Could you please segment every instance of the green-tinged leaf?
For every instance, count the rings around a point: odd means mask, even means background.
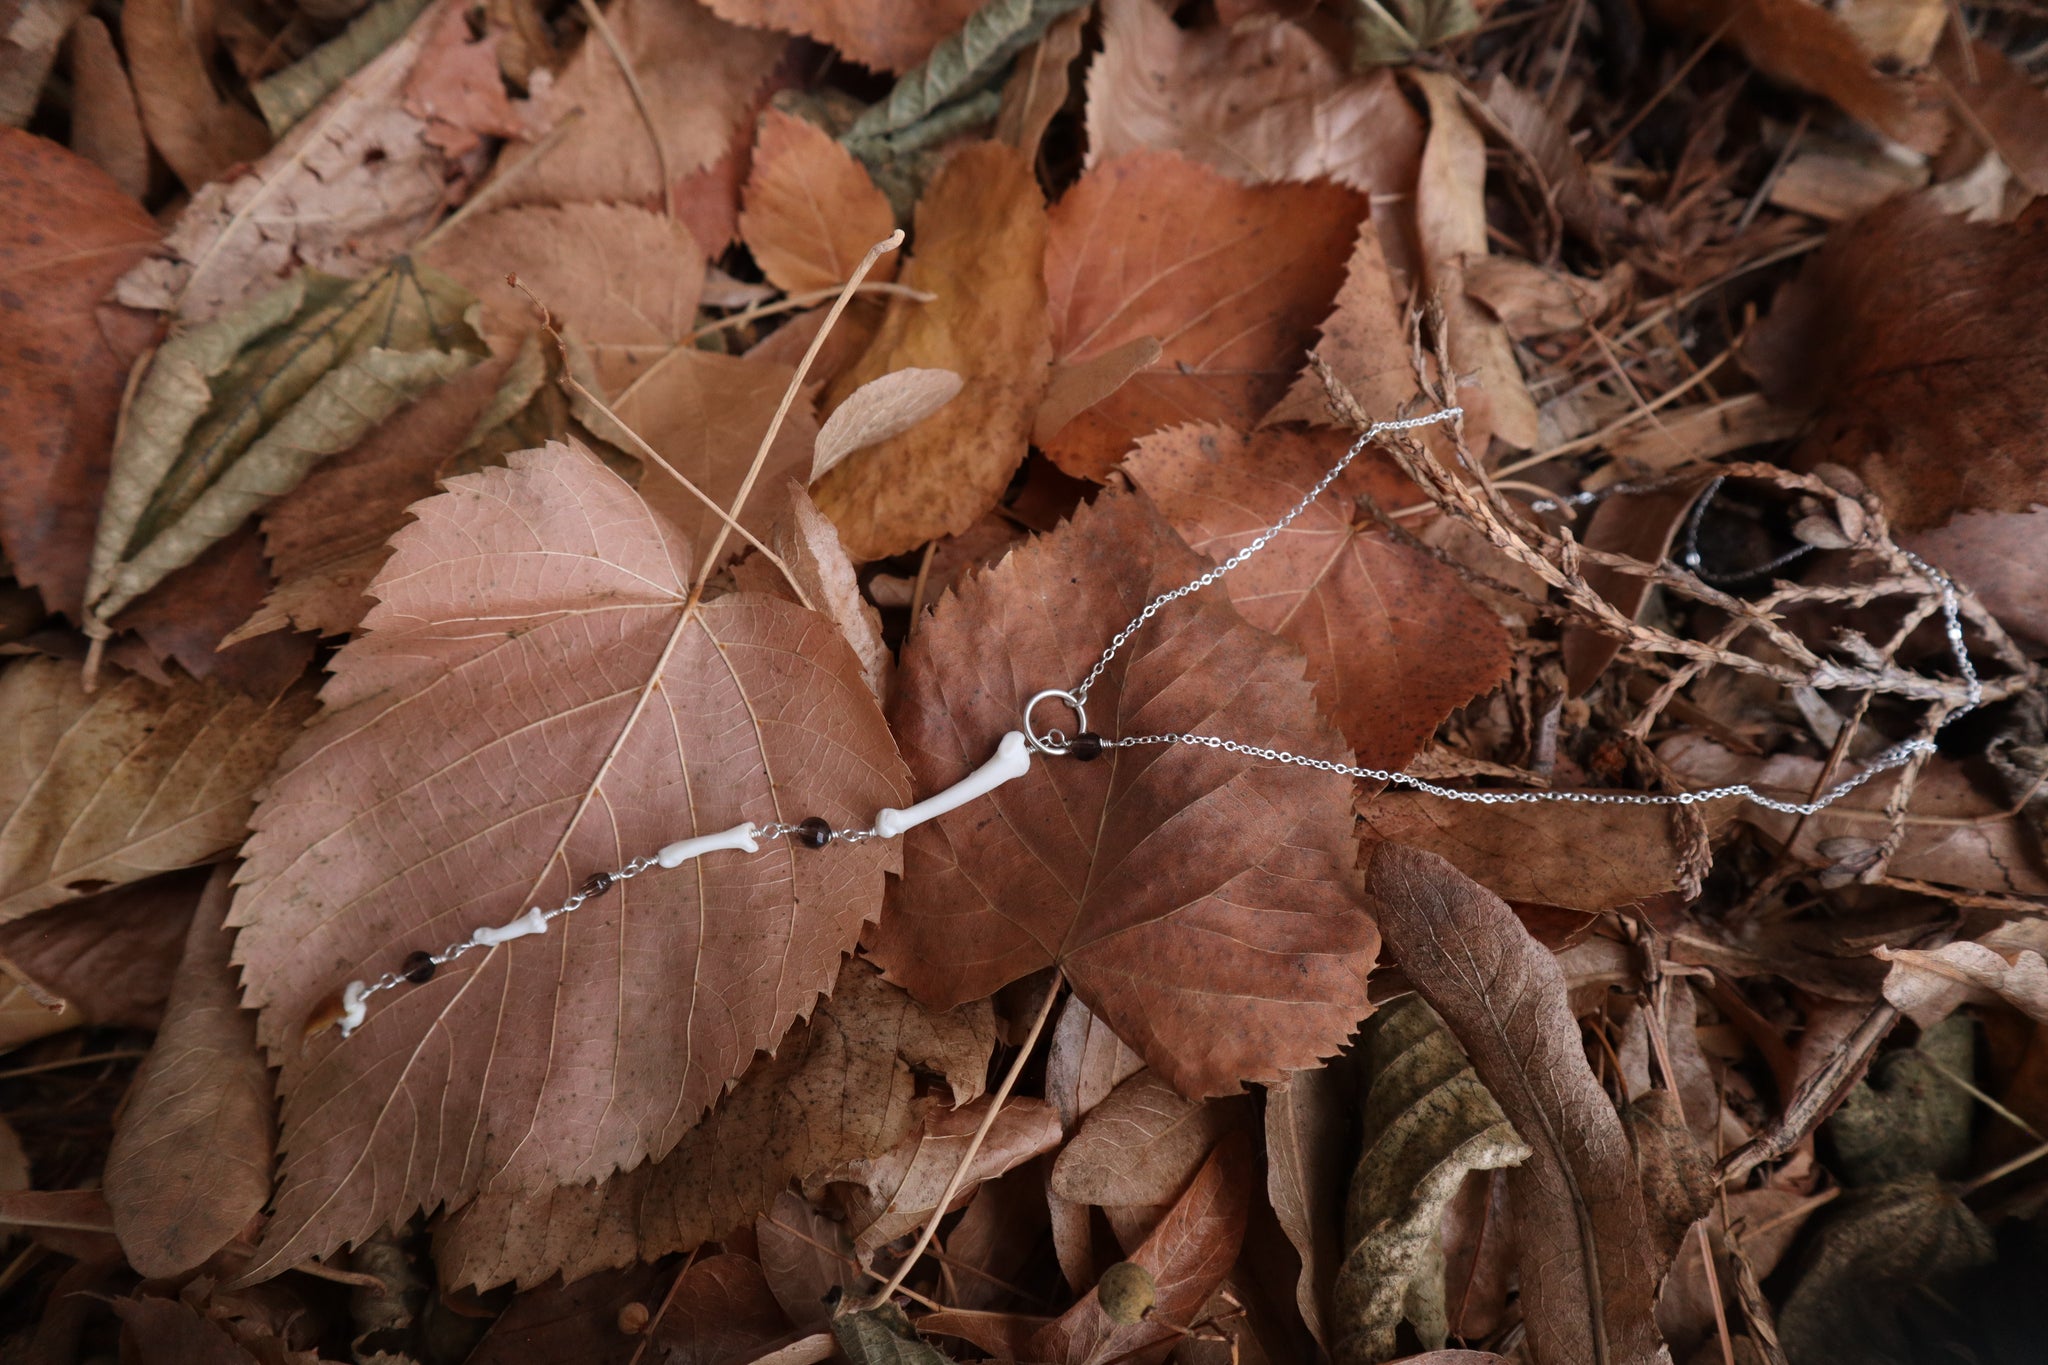
[[[401,257],[365,280],[351,282],[307,271],[234,313],[170,338],[151,359],[124,415],[101,513],[85,597],[92,631],[102,634],[114,613],[240,525],[253,510],[292,488],[319,459],[349,448],[395,409],[479,360],[486,350],[467,316],[474,302],[447,278]]]
[[[1915,1047],[1882,1054],[1827,1122],[1825,1131],[1833,1143],[1837,1168],[1845,1185],[1874,1185],[1926,1173],[1945,1179],[1959,1178],[1969,1165],[1973,1098],[1953,1077],[1968,1082],[1974,1074],[1975,1023],[1959,1014],[1923,1031]]]
[[[587,351],[572,333],[564,333],[567,356],[536,332],[526,336],[490,401],[478,415],[463,443],[441,464],[440,477],[447,478],[503,465],[511,452],[574,439],[589,448],[609,469],[636,485],[643,476],[644,464],[595,431],[618,432],[617,425],[564,382],[571,377],[591,392],[602,392]]]
[[[918,1336],[901,1311],[892,1304],[870,1310],[844,1315],[833,1320],[832,1333],[841,1350],[854,1365],[951,1365],[950,1359]]]
[[[1353,65],[1359,69],[1407,62],[1420,52],[1440,45],[1475,29],[1479,19],[1471,0],[1351,0],[1354,36]]]
[[[326,96],[396,41],[427,6],[430,0],[381,0],[358,16],[344,31],[297,62],[254,84],[251,92],[273,136],[279,136],[320,103]]]
[[[1037,40],[1053,20],[1084,5],[1089,0],[991,0],[971,16],[961,31],[940,42],[924,63],[903,75],[884,99],[863,113],[844,137],[850,145],[894,135],[936,115],[947,104],[978,93],[995,82],[1018,53]],[[992,117],[1000,95],[987,114]]]
[[[1369,1365],[1394,1358],[1400,1322],[1410,1320],[1426,1346],[1441,1347],[1446,1335],[1442,1254],[1438,1233],[1444,1209],[1469,1172],[1518,1165],[1530,1154],[1433,1010],[1418,997],[1410,997],[1383,1013],[1369,1043],[1372,1077],[1364,1104],[1364,1147],[1353,1178],[1346,1215],[1347,1256],[1338,1273],[1334,1295],[1333,1354],[1339,1365]]]

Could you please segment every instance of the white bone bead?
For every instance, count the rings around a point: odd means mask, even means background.
[[[671,869],[710,852],[728,850],[758,852],[757,827],[751,821],[721,832],[687,839],[670,844],[659,850],[656,857],[660,867]]]
[[[340,1036],[346,1038],[365,1022],[367,1013],[365,997],[368,984],[360,979],[347,984],[342,994],[342,1012],[339,1022]]]
[[[491,946],[522,937],[547,932],[548,923],[544,910],[536,905],[517,918],[500,927],[481,927],[472,932],[471,939],[476,945]]]
[[[1031,765],[1031,752],[1022,731],[1010,731],[1001,738],[993,757],[963,780],[907,809],[883,809],[876,817],[875,828],[883,837],[896,837],[916,826],[959,807],[1026,773]]]

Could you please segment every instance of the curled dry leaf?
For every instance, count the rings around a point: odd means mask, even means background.
[[[790,1324],[776,1302],[759,1265],[751,1259],[731,1252],[696,1260],[682,1271],[666,1300],[667,1310],[651,1331],[652,1342],[662,1353],[660,1358],[672,1365],[728,1365],[736,1361],[756,1361],[789,1334]]]
[[[1032,167],[1022,153],[998,143],[980,142],[959,149],[931,182],[916,212],[917,254],[903,272],[903,283],[937,296],[929,301],[892,297],[879,332],[861,360],[832,384],[825,405],[834,410],[869,381],[908,367],[952,370],[964,381],[959,397],[926,420],[843,461],[825,475],[816,488],[817,505],[838,525],[849,554],[858,562],[904,552],[940,535],[960,533],[995,504],[1026,454],[1028,432],[1046,382],[1047,353],[1045,287],[1041,272],[1047,237],[1046,216]]]
[[[1613,1105],[1588,1064],[1557,960],[1526,933],[1506,904],[1436,856],[1385,842],[1367,852],[1367,883],[1389,943],[1411,982],[1462,1043],[1476,1072],[1532,1154],[1509,1176],[1525,1318],[1537,1360],[1626,1362],[1670,1360],[1653,1317],[1660,1277],[1652,1263],[1649,1225],[1628,1142]]]
[[[207,12],[182,5],[176,0],[139,0],[120,9],[124,44],[134,68],[135,95],[149,139],[189,191],[197,191],[238,164],[258,159],[270,148],[270,136],[261,120],[217,91],[209,67],[213,34],[194,31]]]
[[[1045,1095],[1058,1108],[1063,1128],[1069,1131],[1124,1081],[1143,1068],[1143,1059],[1119,1039],[1077,996],[1070,995],[1061,1010],[1047,1053]]]
[[[1424,1344],[1440,1348],[1448,1333],[1440,1239],[1446,1208],[1471,1172],[1517,1167],[1531,1155],[1442,1022],[1423,1000],[1412,996],[1379,1015],[1367,1046],[1371,1076],[1364,1102],[1363,1142],[1345,1210],[1346,1253],[1334,1283],[1330,1354],[1341,1365],[1374,1365],[1393,1356],[1399,1327],[1408,1320]]]
[[[1054,1163],[1049,1186],[1056,1195],[1071,1202],[1102,1206],[1167,1205],[1177,1198],[1205,1159],[1226,1134],[1246,1126],[1252,1112],[1248,1096],[1196,1102],[1184,1099],[1158,1074],[1143,1070],[1122,1083],[1085,1117]]]
[[[1961,512],[1943,526],[1898,538],[1902,546],[1922,555],[1968,587],[1984,607],[2035,657],[2048,653],[2048,507],[2022,512]]]
[[[74,663],[31,657],[15,661],[0,676],[0,712],[11,720],[0,740],[8,752],[0,768],[0,920],[8,920],[163,872],[205,862],[236,846],[244,833],[256,790],[316,707],[311,689],[295,686],[261,702],[213,684],[179,678],[163,686],[129,675],[108,680],[95,692],[85,693]]]
[[[827,1349],[835,1342],[851,1365],[950,1365],[950,1359],[926,1342],[895,1304],[886,1304],[874,1309],[840,1315],[832,1320],[832,1342],[826,1343]]]
[[[1938,65],[1948,99],[1966,113],[1963,121],[1969,133],[1983,140],[2024,189],[2033,195],[2048,193],[2048,97],[2029,80],[2025,69],[1983,40],[1969,40],[1967,54],[1953,32],[1944,32]]]
[[[1101,480],[1140,436],[1168,423],[1194,420],[1247,429],[1286,391],[1315,322],[1326,313],[1367,202],[1361,195],[1328,183],[1244,186],[1174,153],[1147,151],[1105,162],[1086,172],[1053,209],[1045,265],[1055,364],[1074,367],[1147,336],[1160,342],[1162,355],[1104,399],[1062,426],[1045,450],[1069,474]]]
[[[357,73],[244,174],[201,185],[164,239],[165,257],[142,262],[121,279],[114,297],[132,307],[174,310],[183,324],[201,324],[249,304],[301,268],[353,279],[368,274],[411,244],[466,176],[422,137],[427,125],[403,108],[402,87],[438,14],[431,6],[401,39]]]
[[[868,1280],[844,1227],[792,1192],[784,1190],[777,1194],[773,1206],[753,1221],[763,1274],[776,1300],[792,1323],[804,1330],[830,1330],[832,1291],[848,1296]]]
[[[847,58],[878,71],[903,72],[923,61],[940,41],[960,30],[981,0],[932,0],[909,6],[889,0],[707,0],[711,8],[730,23],[803,34],[836,49]]]
[[[409,948],[453,942],[537,903],[559,904],[584,877],[686,836],[818,815],[838,828],[910,799],[902,768],[856,659],[824,617],[756,593],[692,602],[689,545],[591,455],[561,446],[514,455],[510,468],[455,478],[397,538],[362,636],[337,655],[321,721],[289,757],[257,816],[234,914],[248,1000],[263,1009],[259,1036],[283,1069],[285,1180],[253,1279],[440,1202],[459,1203],[496,1179],[509,1189],[591,1179],[668,1152],[760,1048],[772,1047],[832,980],[898,855],[887,843],[700,860],[689,875],[653,875],[621,885],[546,935],[474,955],[382,1003],[355,1037],[296,1040],[345,982],[393,967]]]
[[[71,31],[69,59],[70,72],[75,92],[70,139],[72,149],[107,172],[124,193],[140,200],[149,188],[149,150],[130,80],[105,23],[90,14],[81,17]]]
[[[834,1164],[878,1156],[910,1135],[927,1102],[917,1099],[916,1072],[943,1076],[957,1104],[977,1097],[994,1039],[993,1013],[985,1003],[945,1013],[925,1010],[857,959],[842,966],[833,994],[783,1040],[773,1057],[760,1059],[668,1156],[596,1184],[486,1192],[449,1218],[437,1232],[435,1260],[445,1284],[483,1287],[509,1281],[528,1287],[558,1272],[567,1278],[693,1248],[768,1209],[789,1182]]]
[[[1370,464],[1304,512],[1276,541],[1223,582],[1234,604],[1250,623],[1289,639],[1306,654],[1318,702],[1343,732],[1362,765],[1399,770],[1453,710],[1502,681],[1511,659],[1510,641],[1496,615],[1464,588],[1455,572],[1426,554],[1356,525],[1355,500],[1342,494],[1371,482],[1413,491],[1404,478]],[[1214,426],[1180,426],[1144,437],[1125,467],[1195,552],[1219,563],[1243,548],[1294,507],[1343,454],[1344,437],[1275,431],[1248,437]]]
[[[1940,526],[1964,510],[2023,512],[2040,502],[2048,468],[2048,444],[2035,418],[2048,392],[2048,210],[2036,205],[2013,224],[1978,224],[1945,214],[1922,196],[1893,200],[1838,232],[1794,283],[1781,292],[1745,357],[1774,401],[1816,412],[1815,423],[1797,453],[1807,464],[1829,461],[1855,468],[1882,498],[1893,524],[1908,532]]]
[[[772,108],[761,117],[738,230],[767,279],[789,295],[832,288],[847,282],[869,248],[895,230],[896,221],[886,196],[875,186],[866,169],[834,138],[811,122]],[[897,262],[893,256],[878,260],[868,278],[878,282],[893,279]]]
[[[1263,1117],[1266,1158],[1266,1193],[1277,1220],[1300,1261],[1293,1300],[1314,1339],[1327,1350],[1331,1334],[1327,1307],[1343,1250],[1343,1218],[1349,1163],[1354,1162],[1358,1104],[1358,1077],[1353,1054],[1346,1054],[1321,1067],[1294,1073],[1266,1091]]]
[[[205,867],[171,873],[117,888],[0,926],[0,956],[11,968],[0,988],[0,1047],[9,1047],[73,1027],[104,1026],[154,1029],[159,1023],[195,903],[210,873]]]
[[[1377,219],[1361,226],[1332,310],[1322,324],[1313,354],[1371,415],[1391,417],[1402,412],[1418,393],[1405,300],[1397,297]],[[1329,392],[1314,364],[1304,367],[1280,402],[1263,418],[1266,424],[1298,420],[1315,425],[1344,425],[1331,411]]]
[[[405,95],[407,110],[428,122],[425,138],[452,158],[464,158],[477,149],[485,137],[516,138],[527,131],[524,118],[505,90],[507,71],[501,46],[512,34],[512,26],[488,11],[480,34],[471,30],[471,12],[453,6],[443,11],[407,81]],[[518,78],[522,85],[529,83],[523,72]]]
[[[959,374],[945,369],[912,368],[890,372],[861,385],[841,401],[818,431],[810,477],[813,483],[852,453],[904,433],[945,406],[961,391],[964,382]]]
[[[304,272],[249,306],[172,337],[155,353],[135,384],[115,448],[85,592],[89,633],[103,633],[117,612],[235,529],[257,508],[294,487],[316,461],[351,447],[394,410],[477,361],[484,349],[465,317],[473,302],[455,283],[402,257],[393,267],[358,283]]]
[[[1073,419],[1115,393],[1135,374],[1156,364],[1164,350],[1157,338],[1143,335],[1080,362],[1054,366],[1033,423],[1032,443],[1046,448]]]
[[[990,0],[976,9],[959,31],[941,40],[921,64],[903,74],[884,98],[864,110],[845,133],[846,143],[865,157],[889,159],[892,139],[913,140],[925,129],[932,132],[984,122],[1000,98],[990,89],[1019,52],[1038,39],[1052,21],[1084,6],[1088,0]]]
[[[786,483],[787,511],[778,518],[768,539],[788,570],[789,576],[756,555],[734,566],[736,581],[742,589],[785,595],[800,594],[800,599],[832,619],[860,660],[871,691],[885,704],[892,690],[895,666],[894,654],[883,639],[880,613],[862,592],[854,569],[831,522],[820,513],[802,486],[793,478]]]
[[[79,0],[33,0],[10,9],[7,32],[0,36],[0,125],[20,129],[32,119],[43,94],[43,89],[66,34],[89,6]]]
[[[9,377],[0,394],[0,528],[13,576],[38,590],[48,608],[76,616],[82,602],[90,545],[122,395],[132,361],[153,339],[155,327],[147,318],[100,302],[116,279],[153,249],[160,233],[150,216],[98,168],[55,144],[12,128],[0,128],[0,194],[11,207],[0,223],[0,369]]]
[[[2038,1021],[2048,1024],[2048,939],[2039,920],[2020,920],[1996,927],[1975,941],[1960,941],[1929,950],[1876,948],[1874,954],[1891,965],[1883,986],[1884,997],[1926,1030],[1965,1004],[2002,1000]]]
[[[906,838],[906,875],[870,942],[877,960],[916,996],[938,1007],[981,997],[1046,966],[1059,965],[1087,1006],[1186,1096],[1234,1093],[1242,1081],[1272,1079],[1335,1051],[1369,1009],[1363,985],[1378,939],[1357,898],[1347,781],[1200,747],[1162,745],[1112,750],[1093,763],[1044,761],[979,802],[914,829]],[[942,788],[982,764],[1032,692],[1081,678],[1110,638],[1156,593],[1185,584],[1204,568],[1138,495],[1104,495],[1064,524],[957,587],[911,637],[899,675],[896,732],[922,790]],[[1164,609],[1103,673],[1090,696],[1091,722],[1104,734],[1129,736],[1197,730],[1328,759],[1343,755],[1342,741],[1318,719],[1299,655],[1206,592]]]
[[[256,1045],[253,1017],[240,1010],[237,977],[230,964],[232,941],[224,922],[232,894],[232,867],[217,867],[193,918],[161,1028],[124,1101],[108,1152],[103,1187],[116,1232],[130,1265],[147,1279],[180,1275],[200,1265],[243,1230],[263,1208],[271,1192],[273,1102],[270,1076]]]
[[[1054,20],[1037,42],[1018,57],[1004,86],[994,133],[995,138],[1035,158],[1051,121],[1067,103],[1071,87],[1070,68],[1082,51],[1084,32],[1093,14],[1079,9]]]
[[[1704,479],[1650,492],[1616,494],[1600,504],[1582,533],[1583,544],[1594,550],[1627,555],[1650,565],[1662,564],[1705,483]],[[1577,696],[1591,687],[1621,650],[1622,639],[1577,623],[1566,624],[1560,645],[1569,695]],[[1651,580],[1642,574],[1630,574],[1592,562],[1582,569],[1589,586],[1633,620],[1649,599]]]

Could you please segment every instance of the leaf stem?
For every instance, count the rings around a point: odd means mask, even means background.
[[[1063,984],[1063,972],[1056,970],[1028,1033],[993,1096],[990,1104],[916,1242],[882,1288],[852,1311],[871,1311],[886,1304],[924,1254],[1004,1104],[1034,1050]]]

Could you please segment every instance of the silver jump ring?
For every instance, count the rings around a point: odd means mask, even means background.
[[[1036,706],[1042,701],[1049,698],[1062,701],[1073,711],[1077,719],[1077,733],[1087,733],[1088,727],[1085,706],[1074,694],[1062,689],[1047,689],[1034,694],[1025,704],[1021,716],[1023,731],[1031,748],[1040,753],[1050,756],[1064,756],[1071,747],[1059,730],[1051,730],[1042,738],[1034,729],[1031,718]]]

